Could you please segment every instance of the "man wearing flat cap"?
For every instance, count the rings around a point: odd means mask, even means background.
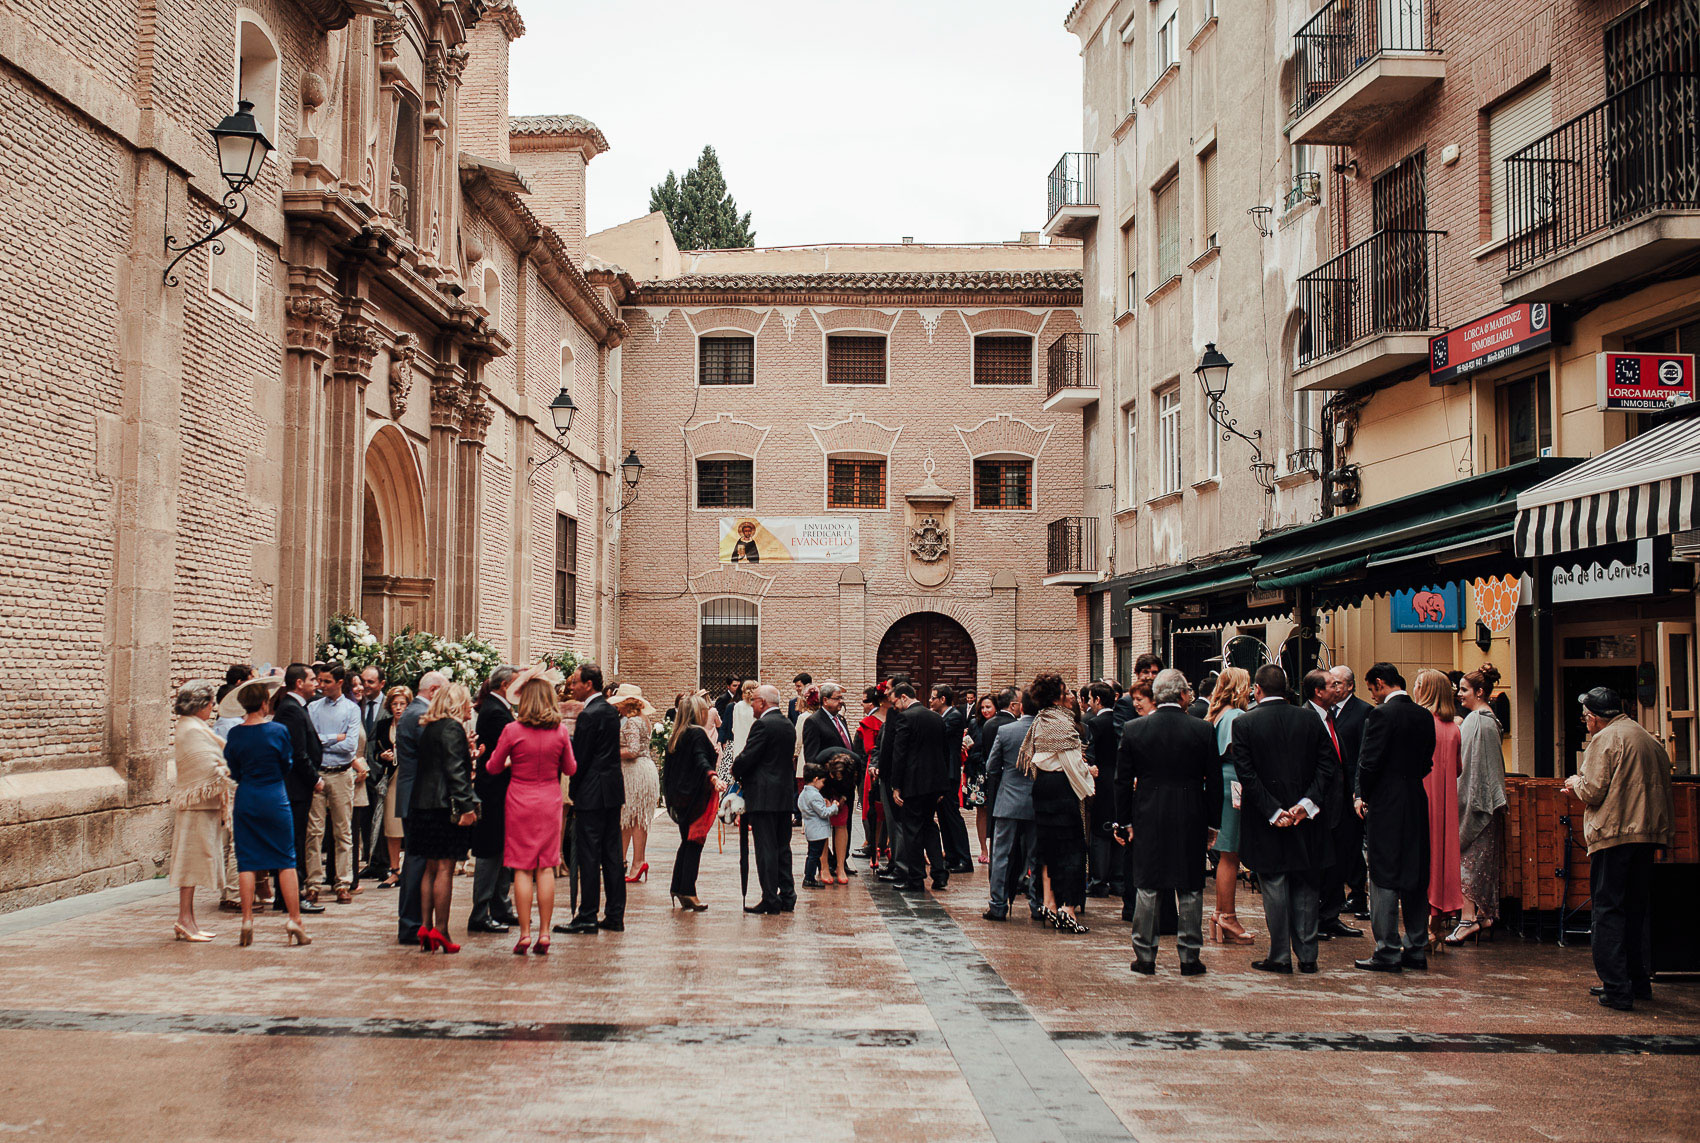
[[[1658,851],[1674,841],[1671,762],[1663,746],[1636,721],[1624,714],[1619,694],[1610,688],[1597,687],[1578,697],[1589,737],[1580,772],[1566,779],[1565,788],[1585,804],[1583,833],[1590,860],[1592,955],[1601,984],[1592,990],[1604,1007],[1631,1011],[1634,999],[1651,1000],[1649,907],[1653,866]]]

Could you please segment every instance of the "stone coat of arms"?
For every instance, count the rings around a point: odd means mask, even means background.
[[[949,531],[940,524],[937,518],[929,514],[911,532],[910,551],[924,563],[933,564],[944,558],[949,552]]]

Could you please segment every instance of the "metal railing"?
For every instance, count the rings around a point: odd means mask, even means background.
[[[1074,572],[1096,572],[1096,545],[1097,517],[1064,517],[1050,522],[1047,526],[1047,575],[1053,575]]]
[[[1095,334],[1077,332],[1061,334],[1050,346],[1047,352],[1047,399],[1066,389],[1096,389],[1098,385],[1095,374]]]
[[[1299,302],[1308,319],[1299,336],[1297,362],[1300,368],[1361,341],[1384,333],[1426,331],[1438,328],[1438,240],[1445,232],[1425,230],[1383,230],[1375,233],[1298,280]]]
[[[1098,206],[1096,186],[1097,153],[1065,153],[1048,176],[1048,199],[1047,220],[1055,217],[1064,206]]]
[[[1433,33],[1433,0],[1329,0],[1295,36],[1295,85],[1292,117],[1301,116],[1359,69],[1386,52],[1438,53]]]
[[[1508,267],[1513,272],[1578,244],[1590,236],[1660,209],[1700,209],[1700,74],[1663,72],[1645,77],[1505,159]]]

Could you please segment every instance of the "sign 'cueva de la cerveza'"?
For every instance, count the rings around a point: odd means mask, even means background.
[[[721,563],[779,564],[788,563],[856,563],[859,559],[859,520],[855,518],[820,517],[741,517],[721,517],[719,555]]]

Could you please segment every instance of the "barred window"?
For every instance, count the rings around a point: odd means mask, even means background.
[[[747,459],[697,460],[697,497],[696,504],[698,508],[753,508],[753,460]]]
[[[555,584],[555,627],[575,627],[577,620],[577,590],[578,524],[576,520],[563,514],[557,514]]]
[[[1033,338],[1023,335],[989,335],[976,338],[974,342],[974,383],[981,385],[1024,385],[1033,383]]]
[[[828,508],[862,508],[883,509],[885,505],[885,477],[886,463],[882,460],[829,460]]]
[[[882,385],[886,383],[886,338],[881,335],[832,335],[827,337],[827,384]]]
[[[750,336],[706,336],[699,339],[699,385],[752,385],[754,381],[754,338]]]
[[[1031,507],[1031,460],[975,460],[975,489],[976,507],[982,509],[1027,509]]]

